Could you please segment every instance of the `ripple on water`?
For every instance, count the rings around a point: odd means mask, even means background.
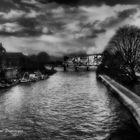
[[[8,128],[14,130],[21,130],[24,132],[17,137],[21,139],[37,140],[41,139],[48,140],[104,140],[110,137],[111,134],[115,134],[119,130],[128,128],[132,121],[128,114],[122,106],[102,84],[96,81],[96,77],[94,72],[84,73],[67,73],[59,72],[47,79],[48,80],[38,82],[27,86],[25,85],[19,85],[9,90],[2,93],[0,97],[0,113],[2,114],[0,117],[0,129]],[[129,132],[133,135],[133,129]],[[10,136],[10,138],[15,138],[14,136]],[[6,134],[5,137],[9,138]]]

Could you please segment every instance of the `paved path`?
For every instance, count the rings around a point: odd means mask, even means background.
[[[109,77],[105,75],[100,75],[99,77],[109,86],[112,88],[119,97],[122,102],[129,110],[132,114],[136,120],[139,126],[140,126],[140,97],[135,94],[135,93],[129,90],[114,80]]]

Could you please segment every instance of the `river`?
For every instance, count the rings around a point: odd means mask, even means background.
[[[1,90],[0,99],[0,140],[6,139],[7,140],[73,140],[107,140],[111,135],[116,134],[126,135],[125,132],[134,138],[136,132],[132,125],[132,120],[130,116],[126,110],[107,89],[104,85],[96,80],[96,76],[94,72],[65,72],[58,72],[46,80],[35,83],[18,85],[10,89],[5,90]]]

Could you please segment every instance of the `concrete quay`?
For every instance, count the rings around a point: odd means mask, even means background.
[[[139,128],[140,131],[140,97],[136,95],[136,94],[125,87],[109,77],[105,75],[99,75],[99,79],[100,79],[108,86],[113,90],[118,97],[119,99],[129,111],[136,121],[137,125]]]
[[[135,73],[137,77],[138,81],[140,81],[140,73]]]

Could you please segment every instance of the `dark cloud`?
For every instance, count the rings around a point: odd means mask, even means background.
[[[10,32],[4,31],[0,31],[0,35],[5,36],[19,36],[19,32]]]
[[[20,18],[18,21],[19,24],[27,29],[34,30],[35,30],[36,26],[39,24],[35,18]]]
[[[107,32],[106,31],[106,29],[95,29],[91,31],[93,32],[89,35],[85,37],[88,38],[89,38],[93,39],[97,37],[98,37],[99,34]]]
[[[55,2],[60,4],[73,5],[77,5],[79,2],[79,0],[37,0],[40,2],[45,4],[48,3]]]
[[[98,34],[107,32],[106,31],[106,29],[95,29],[94,28],[93,33]]]
[[[79,0],[80,5],[81,4],[85,4],[89,5],[94,4],[94,5],[105,4],[110,5],[123,4],[140,4],[140,1],[138,0]]]
[[[132,15],[134,15],[137,11],[137,9],[128,9],[126,10],[125,10],[121,12],[118,13],[118,18],[123,19],[127,18]]]
[[[33,9],[37,10],[38,8],[39,7],[35,4],[30,3],[26,3],[22,0],[11,0],[11,4],[12,2],[13,4],[16,8],[17,9],[23,10],[26,11],[30,11],[28,10]],[[9,0],[7,0],[7,1],[8,1]],[[0,1],[0,3],[1,3],[1,2]]]
[[[104,3],[105,4],[109,5],[124,4],[140,4],[140,1],[138,0],[38,0],[39,2],[44,3],[55,2],[60,4],[73,5],[100,5]]]
[[[110,28],[115,26],[124,21],[126,20],[124,19],[126,19],[133,15],[137,12],[137,9],[129,9],[125,10],[121,12],[119,12],[117,17],[109,17],[104,20],[106,21],[104,21],[100,24],[102,28]]]
[[[37,5],[33,4],[25,3],[24,4],[22,0],[0,0],[0,11],[2,11],[6,12],[12,9],[17,9],[29,11],[32,7],[32,9],[37,9],[38,8]]]
[[[7,36],[14,36],[23,37],[34,36],[38,36],[43,34],[42,29],[39,25],[39,23],[36,19],[32,18],[22,18],[18,19],[14,27],[15,29],[12,29],[11,24],[13,25],[15,23],[9,22],[11,23],[5,23],[6,25],[1,26],[3,27],[0,32],[0,35]],[[16,27],[16,25],[18,29],[19,27],[19,30],[16,29]],[[10,27],[10,31],[9,29]]]
[[[12,8],[16,8],[16,6],[13,2],[12,0],[11,1],[5,0],[0,0],[0,11],[7,11]]]
[[[41,35],[42,33],[38,31],[25,29],[21,31],[10,32],[6,31],[0,31],[0,35],[3,36],[11,36],[22,37],[26,37],[33,36],[31,37]]]
[[[30,53],[42,50],[46,51],[52,55],[57,55],[72,54],[74,51],[76,54],[88,53],[101,52],[104,48],[107,42],[111,37],[117,26],[119,28],[122,22],[124,25],[126,20],[132,22],[132,16],[135,20],[138,14],[134,14],[137,12],[138,6],[132,5],[128,5],[126,6],[121,4],[132,4],[139,3],[139,1],[133,0],[133,2],[128,0],[93,0],[0,0],[0,37],[2,41],[3,39],[9,51],[21,51],[26,53]],[[119,3],[121,5],[115,5]],[[70,4],[72,6],[66,6]],[[137,25],[139,22],[137,20]]]

